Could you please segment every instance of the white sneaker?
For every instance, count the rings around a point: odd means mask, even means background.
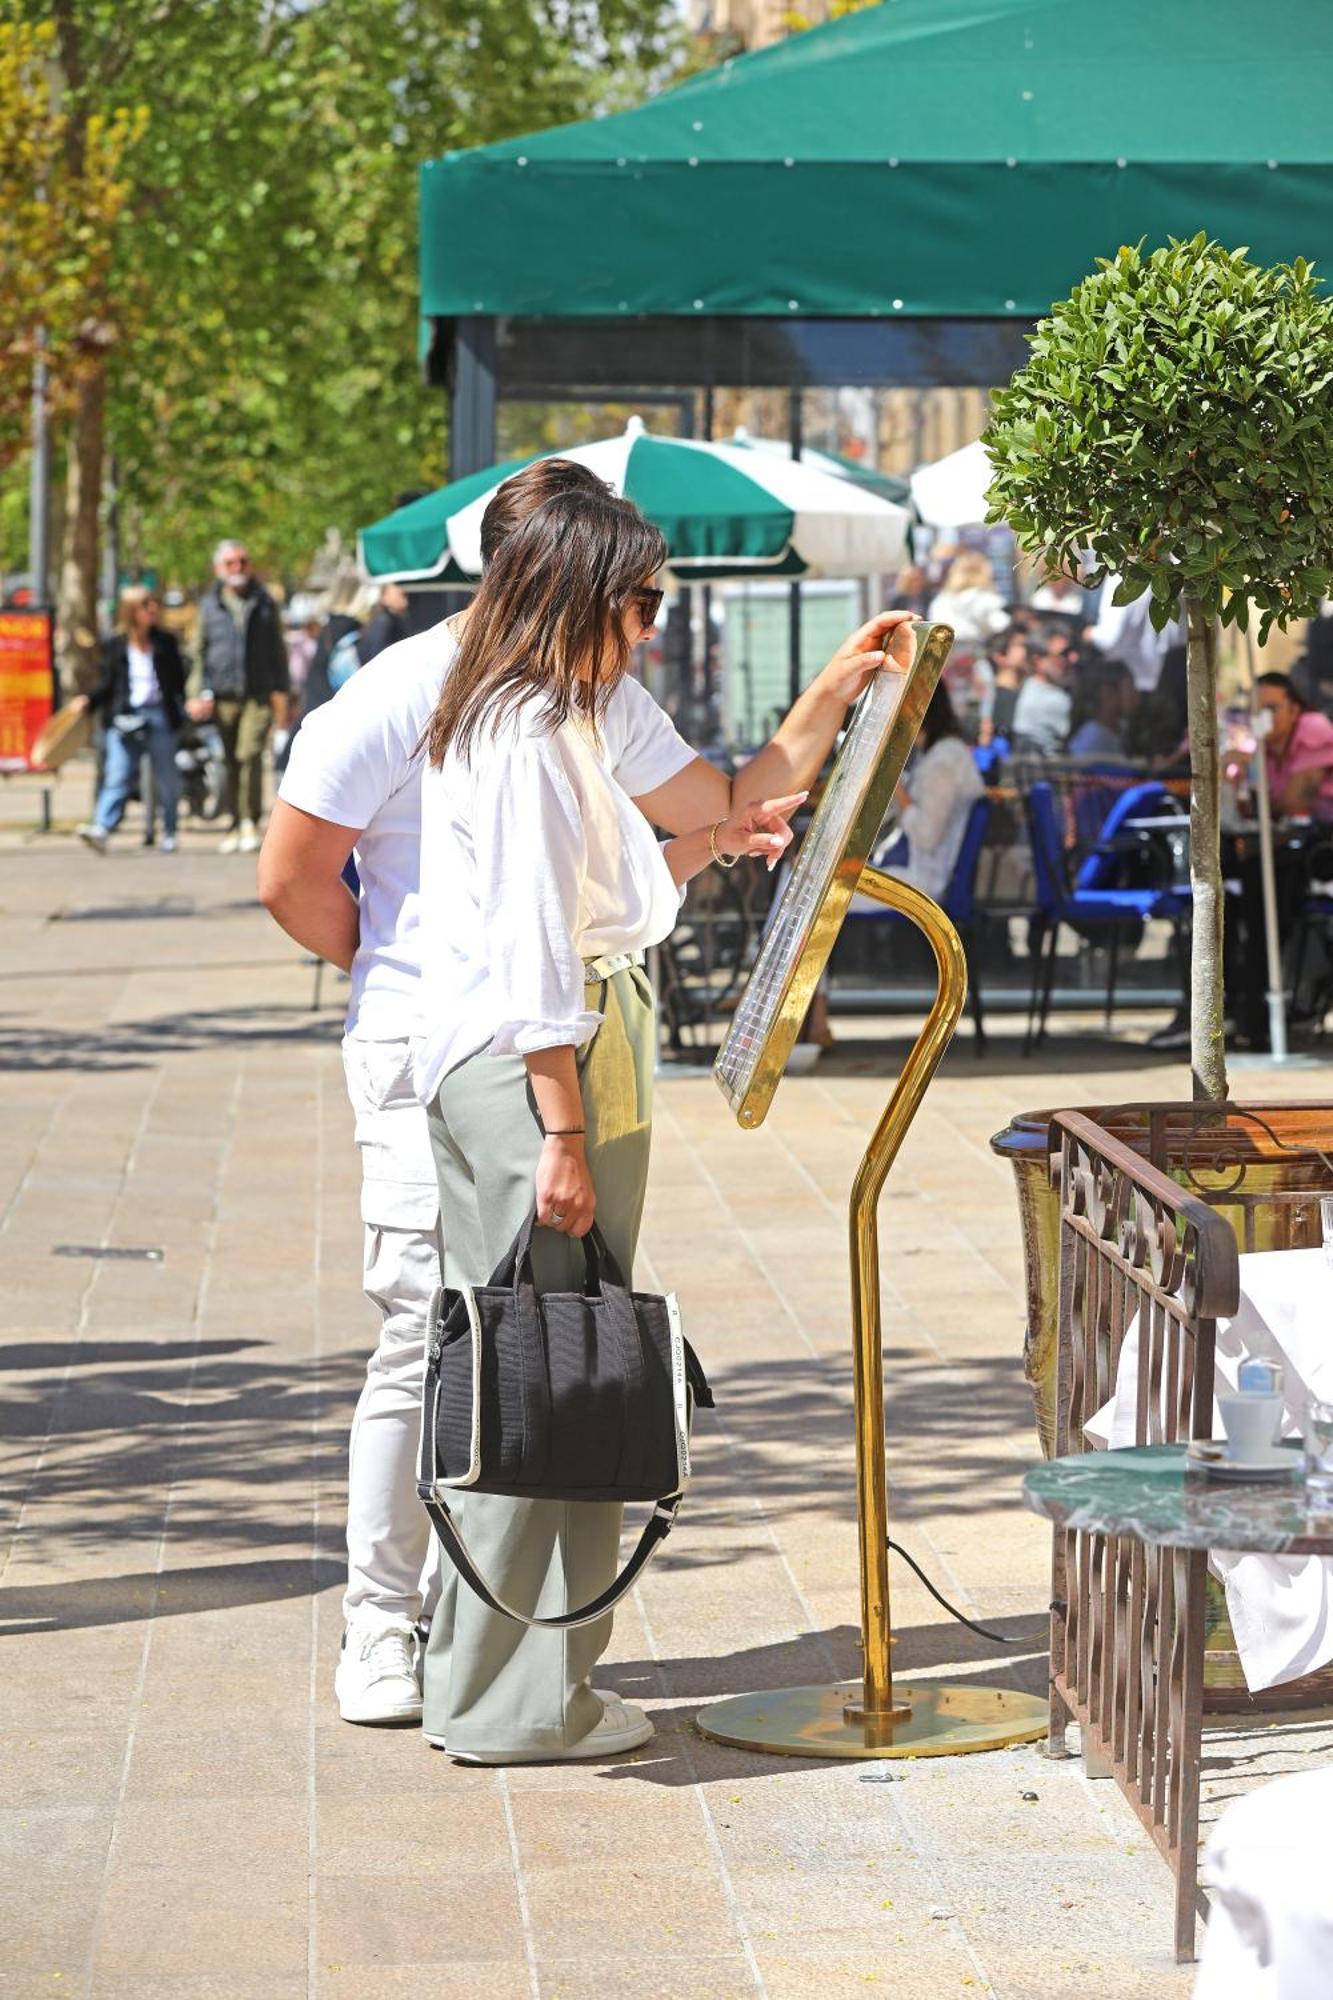
[[[248,853],[258,851],[261,845],[261,839],[257,825],[253,820],[243,820],[240,824],[238,846],[239,852]]]
[[[177,851],[177,838],[173,835],[166,835],[161,839],[160,850],[163,854],[169,854]]]
[[[366,1622],[349,1624],[344,1633],[340,1659],[335,1676],[335,1690],[342,1720],[362,1724],[421,1721],[422,1707],[418,1643],[414,1627],[405,1620],[382,1626]]]
[[[241,838],[241,831],[239,827],[235,827],[228,832],[219,845],[218,852],[222,854],[233,854],[240,850]]]
[[[522,1750],[505,1753],[452,1751],[454,1762],[482,1766],[574,1761],[598,1761],[638,1748],[654,1736],[654,1725],[642,1710],[608,1691],[594,1690],[603,1707],[603,1714],[594,1729],[576,1744],[565,1748]],[[427,1736],[427,1741],[442,1749],[448,1747],[442,1738]]]
[[[93,823],[80,826],[77,830],[78,837],[93,850],[104,855],[107,849],[109,836],[104,829]]]

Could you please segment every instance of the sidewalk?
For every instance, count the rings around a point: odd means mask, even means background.
[[[0,980],[0,1057],[6,1064],[0,1307],[7,1390],[0,1442],[5,1572],[0,1593],[0,1993],[347,2000],[429,1989],[471,2000],[843,2000],[844,1995],[1185,1996],[1192,1976],[1170,1962],[1170,1876],[1114,1787],[1028,1749],[920,1763],[821,1765],[725,1751],[694,1734],[690,1717],[710,1696],[856,1674],[858,1616],[845,1234],[845,1195],[888,1086],[848,1055],[784,1088],[764,1130],[742,1135],[707,1078],[662,1086],[641,1280],[677,1289],[719,1401],[698,1432],[699,1477],[670,1548],[621,1614],[601,1681],[652,1709],[659,1734],[639,1756],[600,1768],[462,1770],[409,1732],[350,1729],[334,1711],[345,1437],[374,1323],[359,1288],[357,1168],[337,1053],[339,984],[311,1010],[312,974],[254,903],[252,865],[191,832],[175,858],[123,844],[104,862],[61,836],[0,847],[7,952]],[[1101,1042],[1071,1040],[1059,1022],[1046,1066],[1025,1066],[1007,1037],[979,1064],[964,1030],[892,1176],[882,1214],[893,1530],[967,1614],[1021,1636],[1011,1655],[950,1621],[900,1564],[893,1571],[898,1672],[1043,1687],[1049,1534],[1019,1503],[1020,1474],[1037,1452],[1022,1364],[1021,1258],[1009,1170],[987,1152],[987,1136],[1029,1105],[1186,1092],[1186,1074]],[[1318,1094],[1310,1073],[1245,1079],[1245,1093]],[[161,1251],[157,1261],[53,1254],[66,1245]]]

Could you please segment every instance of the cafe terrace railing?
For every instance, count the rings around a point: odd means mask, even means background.
[[[1135,1443],[1159,1443],[1211,1435],[1216,1318],[1235,1312],[1240,1298],[1236,1241],[1228,1221],[1086,1116],[1068,1111],[1052,1121],[1061,1212],[1056,1456],[1088,1450],[1083,1426],[1114,1394],[1123,1343],[1132,1325],[1139,1327]],[[1203,1688],[1205,1552],[1146,1547],[1136,1539],[1057,1529],[1054,1534],[1051,1633],[1051,1753],[1062,1755],[1069,1721],[1079,1723],[1088,1768],[1114,1777],[1176,1876],[1176,1956],[1193,1957]]]

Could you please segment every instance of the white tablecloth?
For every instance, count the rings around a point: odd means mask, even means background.
[[[1228,1805],[1208,1841],[1201,1873],[1212,1902],[1193,2000],[1328,2000],[1333,1982],[1333,1770],[1323,1769],[1278,1779]]]
[[[1233,1319],[1218,1321],[1216,1357],[1217,1384],[1234,1388],[1239,1364],[1250,1357],[1277,1360],[1285,1370],[1284,1437],[1302,1433],[1307,1399],[1333,1400],[1333,1273],[1321,1249],[1246,1254],[1240,1257],[1241,1304]],[[1209,1564],[1224,1584],[1229,1614],[1248,1688],[1255,1691],[1301,1677],[1333,1660],[1333,1561],[1315,1557],[1292,1558],[1214,1551]],[[1134,1444],[1138,1353],[1137,1318],[1125,1334],[1114,1397],[1084,1426],[1091,1443],[1115,1449]],[[1214,1436],[1226,1435],[1218,1411],[1214,1410]]]

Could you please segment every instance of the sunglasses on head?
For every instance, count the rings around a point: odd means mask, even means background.
[[[660,612],[665,593],[661,588],[647,587],[634,592],[631,601],[639,612],[643,624],[646,629],[654,625]]]

